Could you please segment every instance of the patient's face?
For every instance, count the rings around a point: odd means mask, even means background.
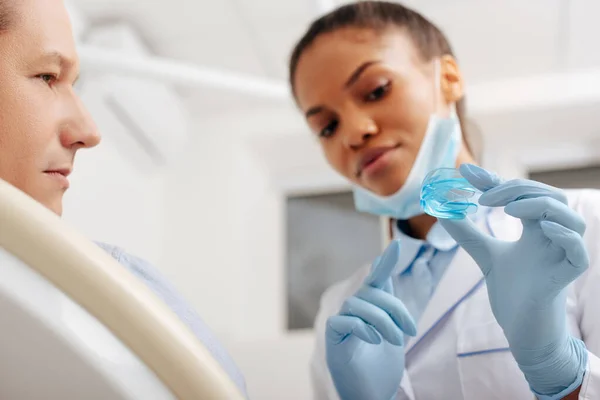
[[[72,170],[76,152],[80,149],[97,145],[100,139],[93,121],[72,88],[79,72],[79,64],[69,18],[62,0],[19,0],[7,2],[15,7],[7,30],[0,34],[0,130],[0,177],[20,189],[58,214],[62,214],[62,197],[68,186],[68,175]]]

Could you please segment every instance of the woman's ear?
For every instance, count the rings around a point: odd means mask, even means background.
[[[455,103],[464,97],[464,83],[460,69],[454,57],[450,55],[445,55],[440,58],[441,80],[441,89],[447,103]]]

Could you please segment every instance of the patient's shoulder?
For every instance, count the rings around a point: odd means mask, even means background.
[[[188,303],[156,268],[150,263],[143,259],[128,253],[123,249],[119,247],[104,243],[96,242],[96,244],[102,248],[123,266],[139,279],[161,299],[165,302],[170,309],[187,325],[212,354],[221,364],[241,390],[245,393],[245,382],[241,373],[229,355],[207,326]]]
[[[174,290],[167,281],[153,265],[147,261],[143,259],[126,252],[123,248],[105,243],[99,242],[95,243],[102,248],[123,266],[149,286],[155,291],[163,291],[167,293]]]

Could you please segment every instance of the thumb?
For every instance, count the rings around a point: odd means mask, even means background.
[[[486,193],[485,192],[501,184],[503,181],[500,177],[495,174],[480,167],[472,164],[462,164],[459,168],[460,174],[473,186],[482,192]]]
[[[577,233],[561,225],[551,221],[541,221],[540,226],[547,238],[551,240],[553,244],[561,248],[565,251],[565,262],[560,265],[560,269],[554,272],[553,281],[566,286],[577,278],[589,267],[590,261],[586,247],[582,237]]]
[[[439,222],[450,235],[475,261],[479,266],[485,276],[489,272],[490,266],[489,262],[494,239],[480,230],[475,223],[468,218],[460,220],[440,219]]]

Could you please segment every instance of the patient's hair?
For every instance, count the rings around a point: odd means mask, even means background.
[[[14,0],[0,0],[0,34],[8,30],[14,21],[15,14],[14,5]]]
[[[439,28],[419,13],[398,3],[383,1],[358,1],[340,7],[314,21],[296,45],[291,55],[289,65],[289,80],[292,91],[295,97],[294,79],[299,60],[303,53],[319,36],[345,28],[364,28],[380,32],[390,28],[399,28],[408,34],[424,62],[446,55],[450,55],[456,58],[449,42]],[[469,126],[467,122],[464,96],[456,105],[456,110],[466,142],[469,146]],[[473,154],[475,158],[479,158],[477,154]],[[474,149],[468,146],[472,153]]]

